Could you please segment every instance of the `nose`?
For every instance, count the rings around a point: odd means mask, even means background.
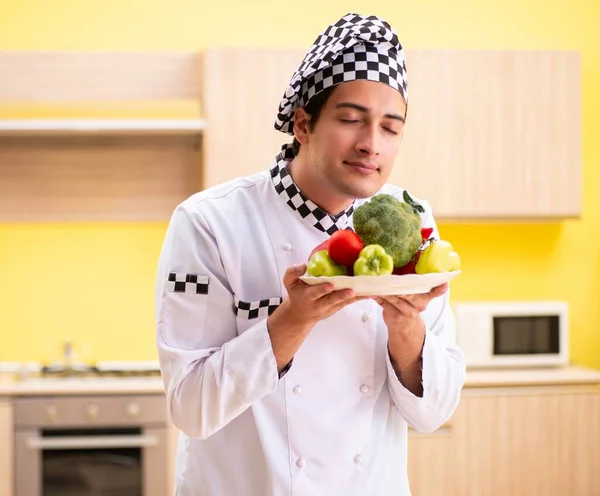
[[[356,149],[360,154],[368,156],[374,156],[379,154],[379,146],[378,139],[377,126],[370,124],[362,128],[358,141],[357,139],[356,146],[355,144]]]

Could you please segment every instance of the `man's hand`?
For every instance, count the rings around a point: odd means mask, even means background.
[[[267,325],[278,369],[280,373],[292,359],[302,343],[316,323],[332,315],[347,305],[364,298],[356,297],[351,289],[335,291],[331,284],[325,283],[311,286],[300,280],[300,276],[306,271],[306,264],[289,267],[284,274],[283,282],[289,295],[267,320]]]
[[[383,307],[383,318],[388,330],[388,346],[391,362],[398,378],[408,390],[417,396],[422,396],[421,359],[425,336],[425,326],[420,316],[421,312],[425,311],[431,300],[444,294],[448,288],[447,283],[433,289],[425,294],[397,296],[383,296],[374,298]]]

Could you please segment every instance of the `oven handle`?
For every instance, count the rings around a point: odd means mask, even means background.
[[[55,450],[78,449],[117,448],[132,448],[156,446],[159,441],[157,437],[153,435],[123,435],[119,436],[79,436],[57,437],[43,438],[39,436],[33,436],[27,439],[27,447],[34,450]]]

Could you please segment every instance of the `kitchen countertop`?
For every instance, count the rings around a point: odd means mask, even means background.
[[[31,378],[19,380],[11,373],[0,373],[0,396],[64,395],[145,394],[164,394],[162,379],[156,377],[138,378]],[[489,370],[468,370],[465,388],[492,387],[535,386],[554,385],[600,385],[600,371],[575,366],[560,368]]]
[[[16,379],[13,374],[0,374],[0,397],[5,396],[82,395],[106,395],[161,394],[165,394],[162,380],[156,377],[140,378],[117,377],[105,378],[30,378],[23,380]]]
[[[550,367],[546,368],[520,368],[501,370],[502,369],[486,370],[467,370],[467,375],[465,388],[488,387],[526,386],[563,385],[600,385],[600,370],[590,369],[578,366],[567,366],[554,368]]]

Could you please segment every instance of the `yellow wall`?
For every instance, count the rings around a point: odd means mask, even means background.
[[[462,255],[465,273],[453,283],[455,299],[555,298],[568,300],[572,309],[572,357],[575,362],[600,368],[600,199],[591,195],[600,191],[600,147],[597,136],[600,131],[600,49],[596,25],[600,15],[599,2],[578,0],[571,4],[562,0],[424,0],[404,2],[377,0],[365,2],[305,0],[301,2],[214,2],[171,0],[107,0],[98,4],[73,0],[0,0],[0,50],[198,50],[207,45],[308,46],[319,31],[330,21],[349,11],[377,13],[391,22],[408,48],[480,48],[579,49],[583,52],[584,134],[584,212],[581,220],[557,223],[516,225],[441,225],[443,237],[450,239]],[[166,224],[0,225],[0,360],[34,360],[55,358],[60,340],[70,336],[80,348],[86,342],[85,357],[106,360],[154,359],[153,296],[154,270]]]

